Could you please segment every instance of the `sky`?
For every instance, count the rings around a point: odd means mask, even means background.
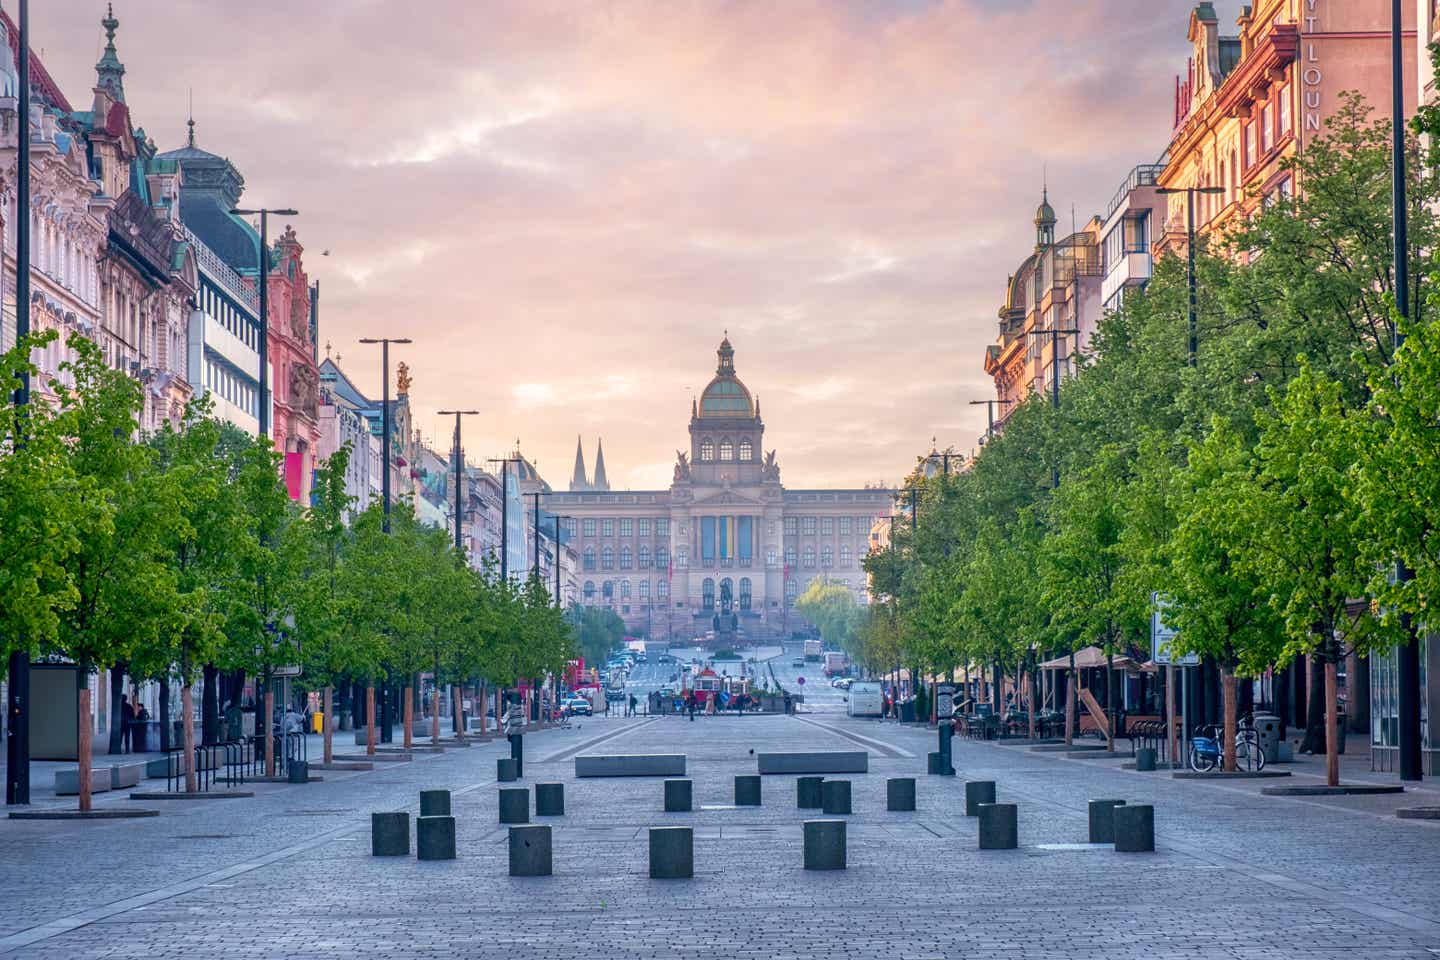
[[[740,377],[761,400],[767,436],[789,488],[895,483],[933,442],[968,452],[985,426],[984,408],[967,403],[995,395],[982,366],[1009,275],[1030,252],[1043,178],[1064,228],[1102,210],[1133,165],[1155,161],[1169,139],[1175,74],[1185,69],[1189,7],[1184,0],[453,0],[248,0],[119,0],[117,42],[131,114],[163,151],[183,144],[192,94],[198,146],[230,158],[246,178],[245,205],[294,206],[308,273],[321,284],[321,340],[362,388],[379,394],[379,348],[358,345],[359,336],[409,336],[416,342],[391,354],[410,365],[418,426],[447,450],[450,426],[433,411],[457,407],[483,411],[465,422],[465,450],[474,462],[519,445],[554,487],[567,486],[579,434],[589,463],[601,436],[613,488],[667,487],[676,449],[686,447],[690,401],[714,375],[716,345],[728,330]],[[87,109],[103,41],[99,0],[32,1],[32,44],[77,109]],[[1239,12],[1229,0],[1218,5],[1223,22]]]

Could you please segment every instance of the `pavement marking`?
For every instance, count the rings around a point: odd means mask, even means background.
[[[917,755],[891,743],[868,737],[827,724],[797,716],[793,716],[795,720],[818,728],[850,740],[860,745],[870,747],[880,753],[884,757],[892,759],[914,759]]]
[[[566,760],[580,752],[628,733],[633,732],[658,721],[660,717],[650,717],[637,723],[624,726],[618,729],[565,748],[538,761],[542,763]]]

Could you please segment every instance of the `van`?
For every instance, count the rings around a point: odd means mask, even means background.
[[[847,712],[848,716],[869,717],[878,717],[882,715],[883,709],[882,684],[877,681],[855,681],[850,686],[848,692]]]

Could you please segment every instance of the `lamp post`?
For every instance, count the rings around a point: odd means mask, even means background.
[[[1185,194],[1186,198],[1187,218],[1187,276],[1188,298],[1188,364],[1194,368],[1197,363],[1198,329],[1197,310],[1195,198],[1196,194],[1217,195],[1225,193],[1224,187],[1212,186],[1208,187],[1161,187],[1156,190],[1157,195]]]
[[[500,477],[502,508],[501,553],[501,581],[508,581],[508,465],[513,462],[517,463],[521,462],[520,458],[488,458],[487,463],[501,463],[501,469]]]
[[[268,383],[268,279],[270,264],[268,248],[268,215],[291,217],[299,215],[297,210],[289,208],[231,208],[230,213],[237,216],[259,215],[261,224],[258,260],[259,312],[260,335],[259,340],[259,404],[258,433],[263,438],[269,435],[272,422]]]
[[[1081,331],[1077,328],[1061,328],[1053,326],[1048,330],[1031,331],[1032,336],[1050,335],[1052,354],[1051,403],[1053,409],[1058,410],[1060,405],[1060,359],[1058,355],[1058,344],[1060,335],[1078,335]],[[1059,481],[1058,461],[1052,468],[1052,489],[1058,489]]]
[[[455,419],[454,446],[455,510],[455,544],[457,551],[463,557],[462,525],[463,497],[462,485],[463,479],[463,460],[461,450],[461,417],[468,415],[478,415],[479,411],[473,410],[440,410],[439,415],[453,415]]]
[[[540,549],[539,545],[540,531],[539,500],[544,492],[536,491],[525,495],[533,499],[533,568],[534,572],[538,574],[539,570],[539,563]]]
[[[391,502],[391,420],[389,386],[389,348],[391,344],[409,344],[413,342],[408,338],[362,338],[358,341],[363,344],[380,344],[382,348],[382,484],[383,510],[383,531],[388,534],[390,530]]]
[[[987,409],[987,422],[986,441],[993,439],[995,422],[994,417],[995,405],[1008,405],[1016,402],[1009,399],[987,399],[985,400],[975,400],[969,401],[969,405],[985,405]]]
[[[555,526],[555,567],[554,571],[555,597],[556,607],[564,607],[561,589],[561,562],[562,552],[561,529],[561,520],[574,520],[571,516],[557,515],[553,515]]]

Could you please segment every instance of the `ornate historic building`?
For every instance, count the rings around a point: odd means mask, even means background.
[[[631,629],[659,640],[711,640],[718,645],[778,639],[808,625],[791,608],[811,580],[823,576],[850,586],[862,602],[868,597],[862,564],[875,518],[890,515],[894,492],[886,489],[792,490],[783,487],[775,451],[762,452],[764,428],[759,401],[737,376],[733,349],[727,337],[719,346],[716,374],[692,406],[687,449],[678,451],[669,489],[641,491],[595,489],[603,481],[602,462],[597,456],[597,476],[587,484],[579,453],[571,491],[546,496],[546,506],[567,519],[568,542],[580,557],[580,603],[614,608]]]

